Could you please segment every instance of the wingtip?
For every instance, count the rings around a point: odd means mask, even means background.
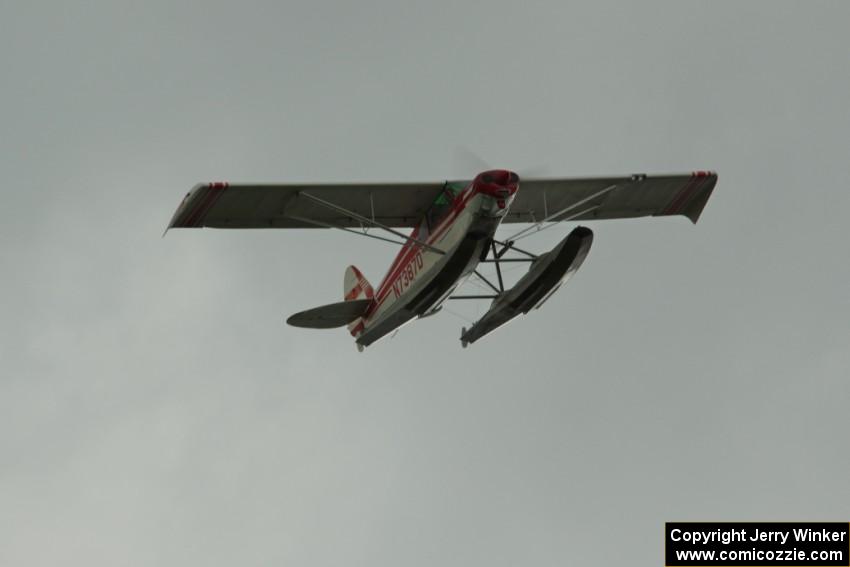
[[[718,180],[718,172],[706,170],[693,172],[693,177],[702,178],[707,178],[698,189],[696,193],[685,206],[682,212],[695,226],[713,192]]]
[[[186,211],[187,205],[200,190],[205,189],[221,190],[229,187],[229,183],[223,182],[210,182],[208,183],[198,183],[194,185],[190,191],[186,193],[171,218],[162,236],[164,238],[166,233],[172,228],[179,227],[187,227],[192,225],[186,223],[186,215],[182,214],[185,212],[188,214],[192,211]]]

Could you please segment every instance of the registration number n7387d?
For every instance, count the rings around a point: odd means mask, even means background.
[[[396,277],[392,284],[394,295],[396,298],[409,288],[423,267],[424,263],[421,250],[418,250],[415,255],[411,258],[406,265]]]

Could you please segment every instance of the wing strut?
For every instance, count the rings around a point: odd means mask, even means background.
[[[537,229],[533,234],[555,225],[559,222],[571,220],[592,211],[601,205],[596,205],[564,218],[557,220],[560,216],[580,206],[617,188],[619,186],[615,184],[603,189],[546,217],[540,221],[516,233],[512,236],[506,239],[509,243],[529,236],[532,234],[525,234],[531,231]],[[543,226],[546,222],[552,222],[547,226]]]
[[[368,225],[379,228],[405,240],[405,244],[412,242],[431,251],[442,255],[446,252],[439,249],[425,242],[406,235],[387,226],[377,221],[358,214],[345,208],[312,195],[301,190],[297,195],[305,197],[319,205],[329,209],[346,215]],[[299,217],[299,220],[316,224],[321,226],[320,222],[310,221]],[[327,224],[328,228],[341,228]],[[357,231],[348,230],[352,233]],[[366,235],[366,233],[357,233]],[[373,237],[375,235],[367,235]]]
[[[361,231],[339,226],[326,222],[292,215],[287,217],[291,219],[321,227],[335,229],[351,233],[359,236],[363,236],[403,246],[407,243],[371,234],[365,231]]]

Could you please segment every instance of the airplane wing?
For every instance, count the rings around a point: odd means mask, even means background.
[[[587,220],[628,218],[648,216],[683,215],[696,223],[718,179],[715,172],[699,171],[694,173],[667,175],[635,175],[627,177],[573,178],[551,179],[522,179],[514,201],[503,223],[522,223],[539,222],[547,218],[551,221],[566,220]]]
[[[352,213],[390,227],[414,227],[445,186],[445,182],[427,183],[329,184],[238,184],[214,183],[198,184],[186,195],[169,223],[168,228],[306,228],[327,227],[357,228],[363,225]],[[716,183],[717,175],[711,172],[696,172],[689,174],[649,176],[543,179],[522,179],[514,202],[503,223],[519,223],[565,220],[588,220],[681,214],[696,222]],[[334,205],[336,209],[320,204],[317,200]]]
[[[391,227],[414,227],[445,186],[443,182],[433,183],[329,184],[242,184],[210,183],[197,185],[186,195],[169,223],[168,228],[193,228],[204,227],[227,228],[313,228],[325,226],[356,228],[363,226],[360,221],[342,211],[349,211]],[[337,211],[321,205],[316,199],[331,203],[342,210]]]

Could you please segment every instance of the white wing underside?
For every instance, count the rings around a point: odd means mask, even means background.
[[[362,228],[363,222],[356,215],[390,227],[414,227],[445,186],[444,182],[433,183],[327,184],[237,184],[217,183],[199,184],[188,193],[173,216],[168,228],[315,228],[324,226],[350,228]],[[534,179],[521,180],[515,199],[503,223],[537,222],[582,201],[578,214],[569,215],[570,220],[580,221],[651,216],[682,215],[696,223],[716,184],[717,174],[710,172],[696,172],[687,174],[586,178]],[[339,210],[332,210],[303,195],[304,193],[335,205]]]

